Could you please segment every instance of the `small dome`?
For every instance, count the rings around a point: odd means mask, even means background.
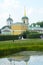
[[[7,20],[8,21],[13,21],[13,19],[9,17]]]
[[[14,20],[10,17],[11,15],[9,13],[9,19],[8,17],[7,21],[12,21]]]
[[[29,17],[26,16],[22,17],[22,19],[29,19],[27,18]]]

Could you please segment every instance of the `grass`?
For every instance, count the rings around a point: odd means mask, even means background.
[[[43,39],[29,39],[25,40],[14,40],[14,43],[11,39],[11,41],[0,41],[0,57],[4,57],[11,54],[21,51],[43,51]]]

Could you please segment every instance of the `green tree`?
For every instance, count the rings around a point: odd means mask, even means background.
[[[40,25],[40,27],[43,27],[43,21],[35,23],[38,25]]]
[[[32,26],[32,24],[35,28],[36,25],[40,25],[38,26],[43,27],[43,21],[40,21],[36,23],[33,23],[29,26]]]

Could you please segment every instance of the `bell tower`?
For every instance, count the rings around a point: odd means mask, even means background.
[[[28,17],[26,15],[26,8],[24,6],[24,17],[23,15],[22,20],[24,24],[28,24]]]

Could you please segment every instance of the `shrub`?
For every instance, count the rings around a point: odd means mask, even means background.
[[[0,41],[12,40],[18,39],[18,36],[16,35],[0,35]]]

